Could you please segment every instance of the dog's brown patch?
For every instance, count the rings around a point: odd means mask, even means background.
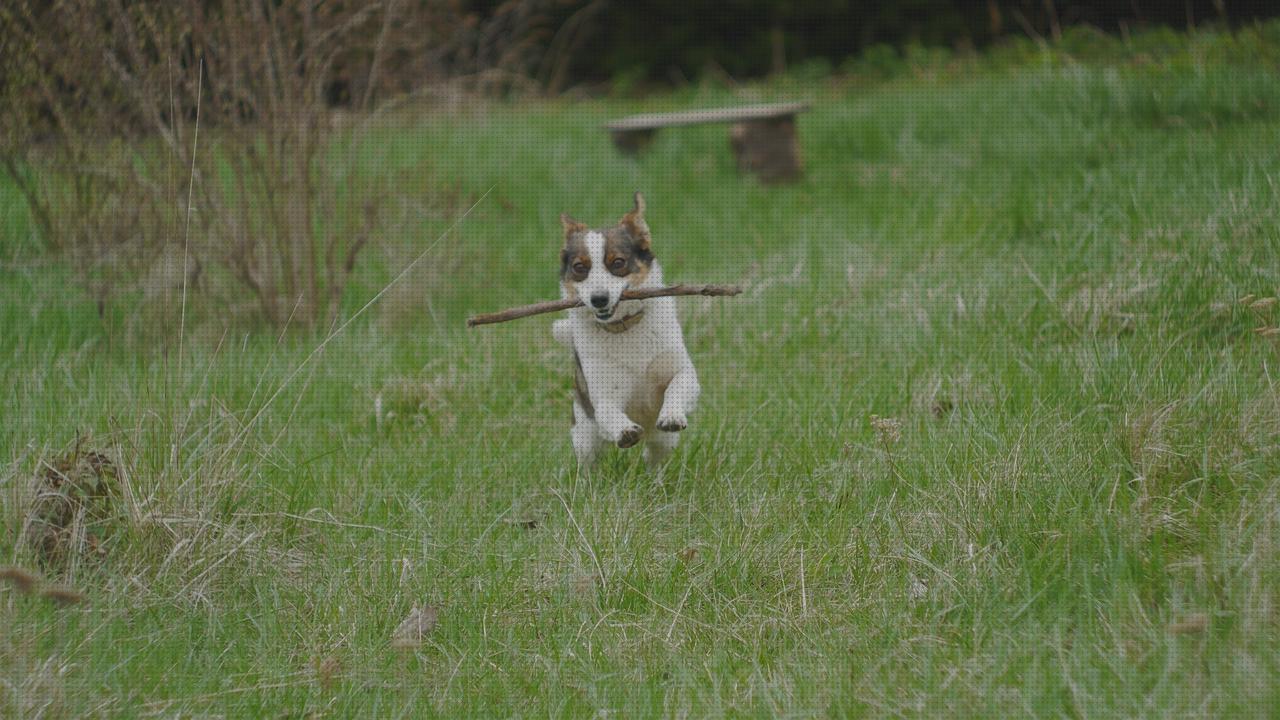
[[[620,222],[620,226],[624,228],[641,243],[645,250],[649,249],[650,239],[650,232],[644,217],[646,205],[642,194],[637,191],[633,197],[633,209],[624,215]]]
[[[639,286],[647,279],[654,257],[649,244],[647,235],[637,235],[627,224],[621,224],[600,231],[605,238],[604,249],[605,268],[613,275],[628,278],[631,286]]]
[[[576,233],[579,233],[587,230],[587,226],[583,223],[573,218],[566,213],[561,213],[560,219],[566,238]]]
[[[634,196],[634,208],[624,215],[616,226],[603,230],[605,241],[604,255],[607,269],[615,275],[629,277],[633,286],[642,284],[647,278],[654,258],[651,247],[651,236],[649,228],[644,218],[645,202],[641,193],[637,192]]]
[[[561,254],[561,263],[560,274],[562,285],[568,288],[571,282],[581,282],[585,280],[590,271],[592,263],[589,252],[585,243],[585,236],[588,231],[584,225],[576,222],[572,225],[565,225],[566,233]],[[568,295],[576,298],[576,290]]]

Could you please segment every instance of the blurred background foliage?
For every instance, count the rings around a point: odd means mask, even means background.
[[[1280,5],[1204,0],[1173,2],[1094,0],[901,0],[897,2],[860,2],[856,0],[727,0],[711,13],[706,5],[675,0],[646,0],[638,2],[603,2],[573,59],[571,75],[580,81],[603,80],[622,74],[657,82],[671,82],[717,68],[736,78],[751,77],[784,70],[788,64],[807,61],[837,67],[869,52],[883,60],[911,49],[936,48],[962,52],[1014,39],[1059,40],[1070,27],[1121,36],[1155,27],[1185,30],[1208,25],[1240,25],[1278,13]],[[501,3],[476,3],[491,7]]]
[[[251,3],[303,14],[348,19],[343,51],[332,57],[325,89],[330,106],[359,106],[459,78],[487,93],[621,90],[632,93],[695,80],[710,75],[742,80],[804,67],[808,74],[851,68],[883,75],[927,57],[945,57],[993,46],[1056,43],[1074,37],[1076,45],[1099,45],[1102,34],[1120,42],[1154,30],[1185,31],[1235,28],[1280,15],[1280,4],[1223,0],[900,0],[896,2],[863,2],[856,0],[727,0],[715,4],[662,0],[379,0],[372,2],[275,2]],[[103,29],[122,30],[121,17],[146,17],[173,23],[172,31],[187,37],[189,53],[177,60],[184,67],[195,58],[207,26],[236,13],[244,3],[233,0],[181,0],[174,3],[130,0],[80,0],[18,3],[0,12],[0,59],[11,64],[25,51],[17,27],[39,28],[49,41],[76,50],[76,35],[59,35],[57,16],[98,17]]]
[[[844,0],[727,0],[718,4],[650,0],[12,0],[0,4],[0,180],[16,189],[32,219],[33,242],[64,257],[104,314],[114,297],[139,296],[183,321],[188,289],[223,298],[223,313],[241,313],[250,290],[250,311],[274,325],[324,326],[337,320],[347,284],[371,238],[386,236],[415,213],[452,213],[470,202],[420,166],[412,171],[425,186],[410,206],[374,182],[352,183],[373,118],[397,107],[460,106],[479,98],[638,96],[672,87],[731,87],[741,100],[759,99],[745,85],[762,76],[796,81],[795,88],[824,83],[879,83],[902,77],[946,77],[1037,63],[1171,64],[1280,68],[1280,20],[1280,5],[1209,0],[1104,2],[1100,0],[903,0],[897,3]],[[1222,113],[1268,113],[1271,109],[1262,95],[1249,105],[1224,100]],[[1203,114],[1200,96],[1189,96],[1182,120]],[[403,186],[405,178],[381,178],[386,186]]]

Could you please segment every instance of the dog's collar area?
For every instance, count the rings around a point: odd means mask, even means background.
[[[611,333],[619,333],[627,331],[636,325],[642,317],[645,311],[643,307],[641,309],[625,317],[606,323],[598,323],[599,328]]]

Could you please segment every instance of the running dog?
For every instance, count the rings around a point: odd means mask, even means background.
[[[627,449],[645,440],[644,457],[652,467],[662,463],[673,451],[699,396],[700,384],[684,343],[672,296],[640,300],[620,300],[624,289],[664,286],[662,271],[652,251],[650,230],[644,218],[645,198],[637,191],[633,208],[614,226],[594,230],[564,213],[560,217],[564,233],[560,273],[562,298],[582,300],[583,306],[570,309],[568,318],[556,321],[551,329],[556,340],[572,350],[575,377],[571,439],[580,467],[590,467],[605,442]]]

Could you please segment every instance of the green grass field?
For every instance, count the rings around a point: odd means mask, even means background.
[[[824,81],[694,89],[646,100],[556,101],[391,114],[379,121],[361,159],[367,174],[412,170],[425,180],[402,188],[406,202],[429,205],[432,186],[454,187],[462,199],[443,211],[421,211],[366,254],[346,303],[350,317],[422,250],[424,262],[315,354],[325,335],[219,324],[195,293],[180,352],[176,324],[139,341],[124,301],[104,319],[59,263],[39,254],[18,194],[0,189],[1,561],[40,570],[39,553],[23,541],[42,471],[81,443],[114,462],[114,490],[83,523],[102,541],[41,572],[86,596],[71,606],[0,588],[0,715],[7,717],[540,717],[1271,717],[1280,711],[1280,352],[1272,335],[1280,309],[1239,299],[1276,296],[1280,282],[1280,85],[1274,64],[1216,62],[1191,52],[1163,62],[1081,64],[1057,59],[871,84]],[[676,456],[657,477],[631,452],[611,451],[591,475],[576,472],[568,439],[571,374],[544,317],[467,331],[465,315],[555,296],[560,211],[602,225],[627,210],[632,190],[645,191],[656,251],[670,281],[743,283],[742,297],[678,301],[704,394]],[[721,125],[665,132],[639,160],[617,156],[597,123],[627,112],[801,96],[815,103],[799,124],[808,173],[797,185],[767,188],[737,176]],[[438,621],[417,647],[395,647],[394,632],[416,604],[436,607]],[[459,227],[431,245],[481,195]]]

